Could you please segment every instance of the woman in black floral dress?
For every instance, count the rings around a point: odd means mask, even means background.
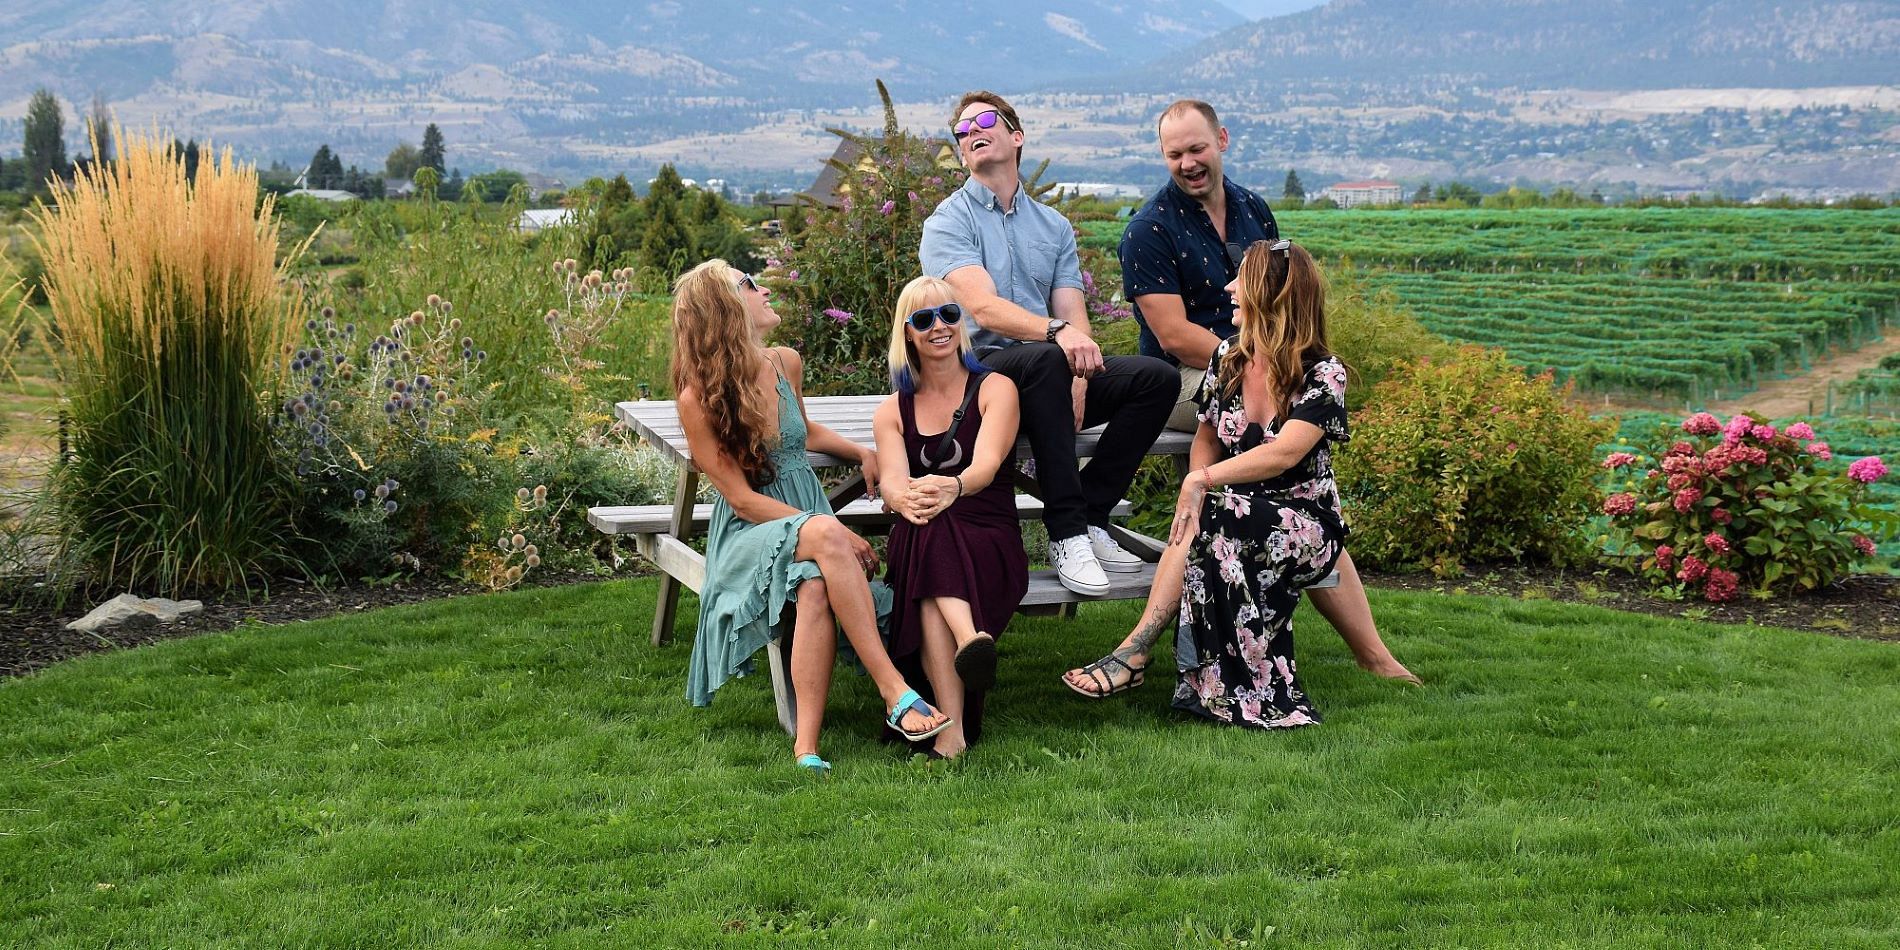
[[[1345,407],[1346,368],[1326,347],[1322,277],[1307,251],[1287,241],[1257,243],[1246,251],[1233,286],[1240,332],[1215,352],[1201,390],[1200,423],[1165,551],[1143,621],[1115,652],[1064,677],[1073,690],[1095,698],[1138,686],[1158,633],[1178,617],[1176,652],[1180,675],[1173,706],[1217,721],[1255,728],[1284,728],[1318,723],[1320,717],[1298,682],[1290,621],[1302,589],[1326,577],[1341,554],[1345,535],[1328,450],[1349,438]]]

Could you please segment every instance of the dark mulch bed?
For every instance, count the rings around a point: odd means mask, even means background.
[[[1424,573],[1365,572],[1372,587],[1588,603],[1609,608],[1706,621],[1809,629],[1845,637],[1900,641],[1900,576],[1857,576],[1831,588],[1799,597],[1759,601],[1746,597],[1722,605],[1695,600],[1669,601],[1653,597],[1636,578],[1619,572],[1559,571],[1508,566],[1479,570],[1461,578],[1443,579]],[[65,630],[65,624],[83,615],[93,604],[76,605],[64,612],[0,607],[0,677],[24,675],[66,658],[254,624],[274,625],[439,598],[484,592],[479,586],[437,579],[412,579],[386,585],[319,589],[295,582],[280,582],[263,603],[207,603],[203,612],[172,625],[91,635]],[[540,576],[530,586],[547,586],[596,580],[587,576]]]

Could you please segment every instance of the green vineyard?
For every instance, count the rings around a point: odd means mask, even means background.
[[[1830,349],[1857,349],[1900,323],[1900,210],[1853,211],[1722,208],[1368,211],[1294,211],[1278,214],[1282,230],[1327,262],[1348,261],[1368,274],[1372,285],[1390,290],[1430,330],[1449,339],[1498,347],[1533,369],[1549,369],[1593,392],[1697,401],[1738,394],[1770,378],[1801,372]],[[1121,222],[1090,222],[1082,225],[1084,245],[1112,251],[1120,239]]]
[[[1499,274],[1386,272],[1373,276],[1374,285],[1389,288],[1432,331],[1448,338],[1502,348],[1533,371],[1548,368],[1588,390],[1705,400],[1753,388],[1762,378],[1798,373],[1833,346],[1853,349],[1880,337],[1884,326],[1900,320],[1900,284],[1853,285],[1819,280],[1789,284],[1632,277],[1610,274]]]

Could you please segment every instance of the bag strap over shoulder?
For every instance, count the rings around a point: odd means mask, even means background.
[[[984,373],[971,373],[966,383],[964,396],[961,403],[953,414],[952,418],[933,455],[937,459],[944,458],[953,445],[963,419],[981,387]]]

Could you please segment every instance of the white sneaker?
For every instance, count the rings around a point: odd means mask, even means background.
[[[1088,596],[1101,596],[1109,591],[1109,581],[1093,555],[1089,541],[1084,534],[1058,540],[1052,540],[1049,545],[1050,559],[1063,586],[1076,593]]]
[[[1140,573],[1144,562],[1140,558],[1121,547],[1109,532],[1100,527],[1091,525],[1087,528],[1087,533],[1093,555],[1104,571],[1114,573]]]

